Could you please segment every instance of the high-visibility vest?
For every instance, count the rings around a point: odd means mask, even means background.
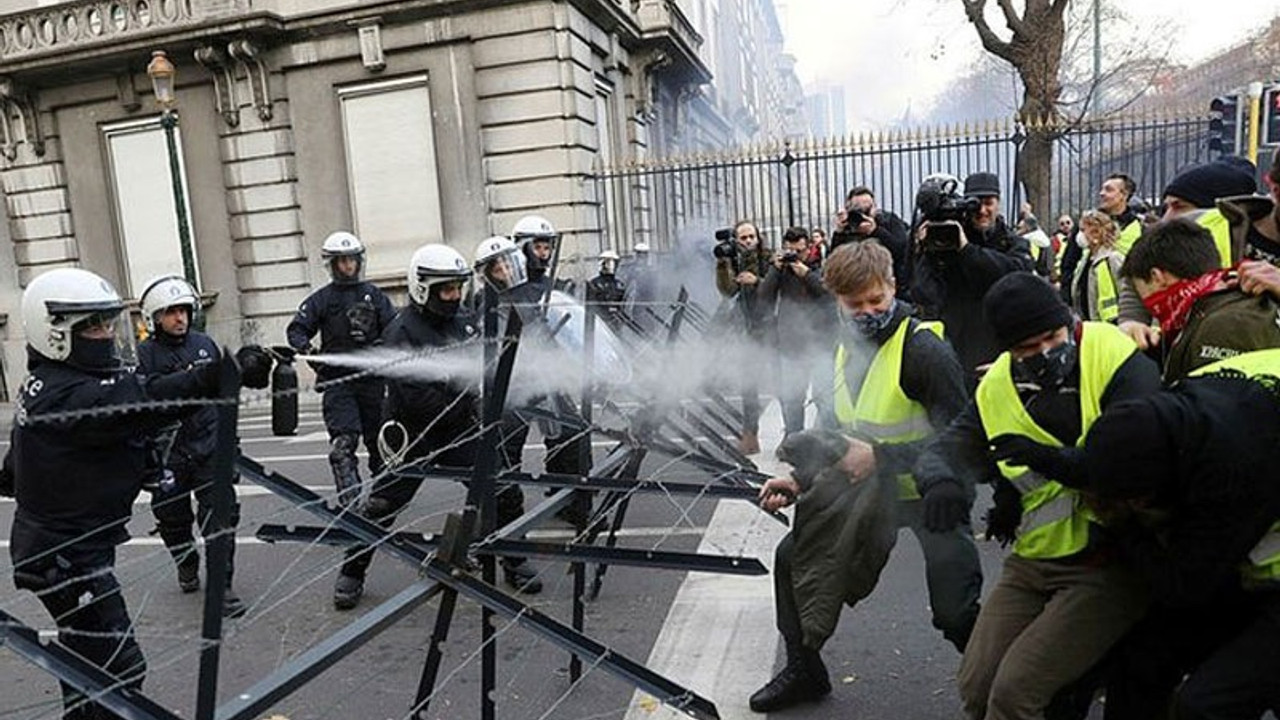
[[[1192,377],[1224,373],[1238,373],[1248,378],[1267,376],[1280,380],[1280,349],[1268,349],[1244,353],[1196,369],[1188,375]],[[1280,581],[1280,520],[1276,521],[1249,553],[1249,563],[1240,570],[1246,583],[1252,583]]]
[[[1000,473],[1020,492],[1023,517],[1013,549],[1019,556],[1030,559],[1049,559],[1066,557],[1082,551],[1088,542],[1091,516],[1080,502],[1078,493],[1025,467],[999,461]],[[1076,446],[1082,445],[1089,429],[1101,413],[1101,399],[1114,373],[1138,349],[1133,341],[1116,327],[1107,323],[1083,322],[1079,356],[1081,426]],[[1005,351],[998,357],[977,388],[976,401],[981,421],[988,440],[1003,435],[1019,435],[1045,445],[1063,447],[1058,439],[1035,423],[1019,398],[1012,377],[1012,357]]]
[[[911,320],[906,317],[888,340],[880,346],[870,364],[855,402],[846,379],[845,368],[849,357],[843,343],[837,347],[835,358],[834,410],[838,422],[846,432],[858,432],[882,444],[899,444],[920,440],[933,433],[926,407],[906,395],[900,385],[903,353]],[[909,472],[898,476],[899,499],[911,500],[920,498],[914,478]],[[937,322],[915,323],[915,332],[927,330],[943,337],[943,325]]]
[[[1233,264],[1231,250],[1230,223],[1217,207],[1200,213],[1196,219],[1196,223],[1209,230],[1214,239],[1220,258],[1222,268],[1230,268]]]
[[[1115,245],[1118,251],[1127,255],[1135,242],[1140,238],[1143,229],[1142,222],[1137,218],[1120,230]]]
[[[1096,291],[1097,305],[1090,309],[1092,313],[1098,320],[1106,322],[1116,322],[1119,313],[1117,285],[1111,270],[1110,262],[1104,257],[1095,261],[1090,259]]]

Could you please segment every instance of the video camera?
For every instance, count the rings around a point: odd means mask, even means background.
[[[727,259],[731,261],[736,268],[738,257],[738,246],[732,228],[722,228],[715,231],[715,236],[716,244],[713,249],[713,254],[716,259]]]
[[[953,252],[960,248],[962,228],[957,226],[969,223],[979,210],[981,203],[977,198],[965,197],[960,191],[960,182],[956,177],[948,175],[934,175],[925,179],[917,190],[915,203],[917,215],[924,224],[925,232],[922,247],[926,253]]]

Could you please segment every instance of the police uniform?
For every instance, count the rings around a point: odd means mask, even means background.
[[[288,343],[302,352],[318,332],[320,336],[320,354],[350,353],[365,349],[381,335],[396,313],[383,291],[366,281],[342,282],[334,281],[312,293],[301,305],[287,329]],[[355,369],[318,364],[315,373],[322,395],[322,413],[331,443],[330,462],[339,490],[346,491],[359,485],[359,473],[355,453],[362,436],[369,454],[368,463],[370,473],[376,477],[384,467],[377,445],[377,435],[381,420],[384,384],[376,377],[342,382],[346,376],[356,373]]]

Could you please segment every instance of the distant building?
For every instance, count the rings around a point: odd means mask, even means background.
[[[809,134],[815,138],[827,138],[847,135],[844,87],[837,85],[818,85],[811,88],[806,98],[809,124]]]

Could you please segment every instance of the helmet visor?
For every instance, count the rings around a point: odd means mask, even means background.
[[[512,248],[497,255],[485,262],[481,269],[484,282],[500,292],[504,292],[527,282],[528,276],[526,261],[523,253],[517,249]]]
[[[90,369],[111,369],[117,367],[133,367],[137,365],[136,337],[130,314],[119,310],[104,310],[86,315],[72,322],[72,355],[70,359],[74,364],[82,365]],[[90,345],[97,349],[89,350]]]

